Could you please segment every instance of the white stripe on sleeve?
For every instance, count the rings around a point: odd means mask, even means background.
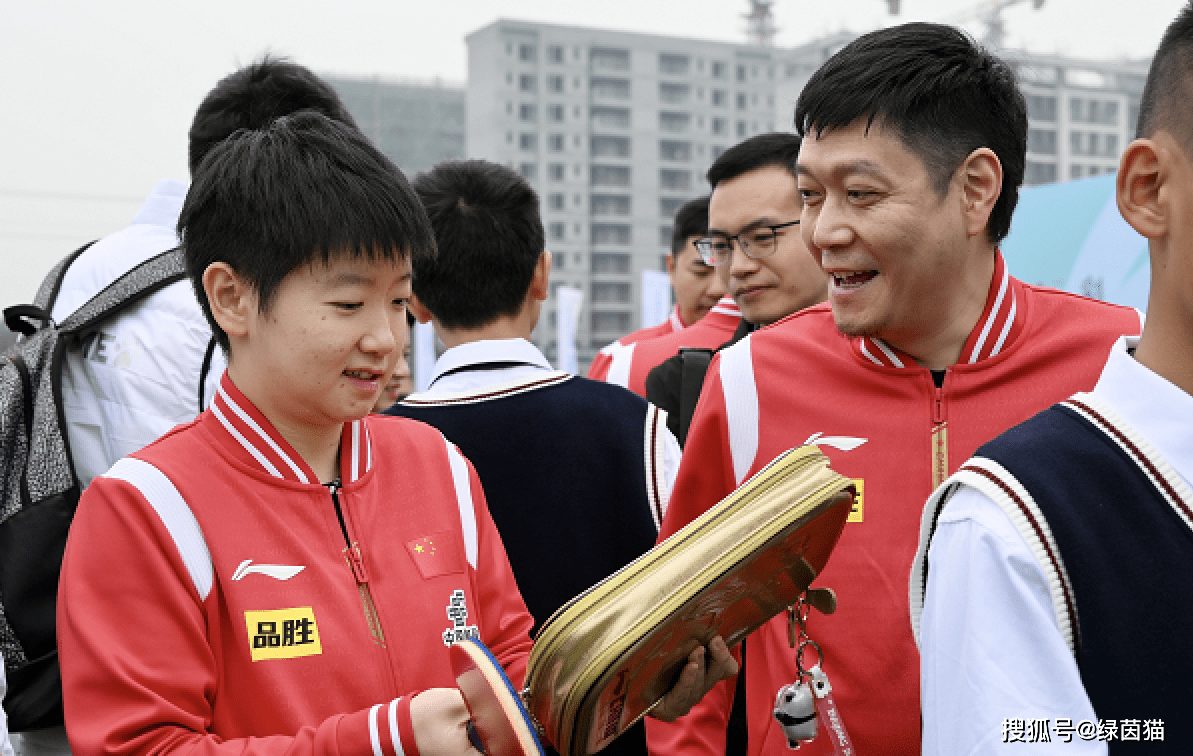
[[[753,465],[757,453],[759,441],[759,405],[752,363],[751,340],[749,335],[732,346],[720,352],[720,371],[721,389],[725,400],[730,446],[736,483],[740,485]]]
[[[445,439],[459,510],[466,557],[470,566],[475,569],[477,564],[478,550],[478,541],[476,519],[467,462],[455,445]]]
[[[201,529],[192,511],[170,479],[153,465],[136,458],[127,457],[118,461],[103,477],[122,480],[135,487],[154,509],[170,534],[189,573],[201,600],[206,600],[214,581],[214,571],[211,557]]]

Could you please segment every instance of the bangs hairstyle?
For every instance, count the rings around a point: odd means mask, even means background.
[[[815,133],[816,137],[864,119],[867,131],[874,125],[891,130],[923,162],[938,194],[944,195],[957,168],[973,150],[986,146],[997,155],[1003,170],[1002,190],[988,220],[987,237],[994,244],[1006,237],[1024,175],[1027,133],[1026,103],[1012,69],[956,28],[939,24],[910,23],[862,35],[830,58],[811,78],[796,103],[795,126],[801,135]]]
[[[709,168],[706,175],[707,181],[714,190],[719,183],[764,166],[778,165],[787,169],[795,177],[797,160],[801,143],[801,136],[787,132],[772,132],[757,135],[749,138],[729,148],[718,157]]]
[[[428,214],[438,246],[438,254],[413,260],[413,289],[420,302],[447,328],[475,329],[489,324],[501,316],[515,316],[520,312],[545,245],[537,194],[519,174],[501,165],[476,159],[443,161],[415,178],[413,185]]]
[[[257,292],[260,312],[267,312],[282,280],[301,265],[325,264],[342,255],[386,262],[434,257],[435,244],[425,213],[402,173],[355,129],[310,111],[276,119],[267,129],[239,131],[215,147],[200,164],[181,211],[178,227],[184,246],[188,272],[202,308],[221,346],[227,351],[229,339],[214,320],[201,280],[205,270],[216,261],[226,263]]]
[[[682,254],[689,249],[695,250],[694,246],[687,243],[688,238],[694,236],[703,237],[707,234],[710,196],[705,196],[692,199],[683,204],[675,215],[672,232],[671,247],[674,263],[678,264]]]
[[[1136,138],[1152,138],[1158,130],[1166,130],[1183,145],[1186,151],[1193,153],[1193,123],[1188,112],[1189,103],[1193,98],[1193,2],[1185,7],[1167,29],[1153,58],[1141,99],[1136,132]]]

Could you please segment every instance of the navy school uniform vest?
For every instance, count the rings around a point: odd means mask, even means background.
[[[1163,720],[1164,742],[1112,740],[1110,753],[1158,753],[1193,747],[1193,737],[1193,532],[1188,521],[1190,501],[1181,501],[1179,479],[1151,447],[1084,394],[1067,402],[1053,406],[980,448],[975,456],[994,460],[1013,475],[1032,497],[1055,541],[1064,591],[1066,608],[1075,632],[1076,656],[1083,683],[1100,720]]]

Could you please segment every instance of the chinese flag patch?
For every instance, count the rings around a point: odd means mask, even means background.
[[[464,571],[464,554],[459,538],[449,531],[444,531],[408,541],[406,545],[407,550],[423,577],[427,579],[447,574],[460,573]]]

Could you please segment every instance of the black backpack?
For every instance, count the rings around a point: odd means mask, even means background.
[[[166,251],[129,270],[57,325],[49,316],[68,267],[90,244],[65,257],[46,277],[32,305],[18,305],[4,309],[5,324],[21,337],[0,356],[0,609],[0,644],[7,676],[7,692],[3,701],[10,731],[17,732],[62,725],[63,715],[55,632],[58,578],[68,531],[81,491],[66,436],[60,385],[64,352],[102,321],[124,311],[164,287],[185,278],[185,264],[179,248]]]

